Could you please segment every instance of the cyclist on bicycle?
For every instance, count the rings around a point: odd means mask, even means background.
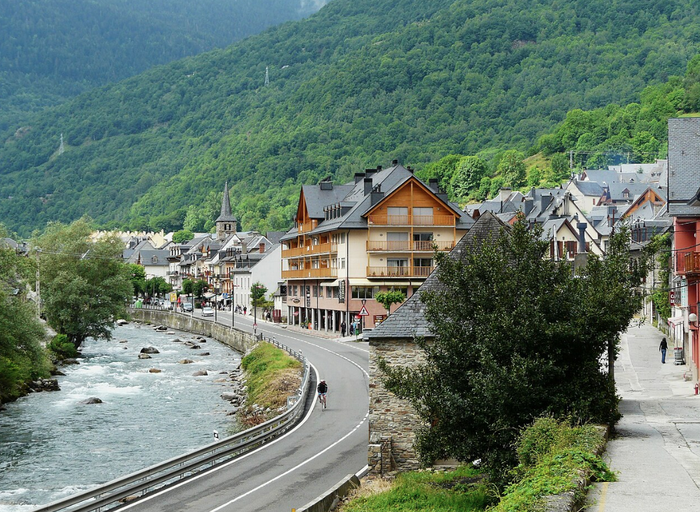
[[[325,409],[326,398],[326,396],[328,389],[328,388],[327,384],[325,380],[321,380],[318,385],[317,389],[319,400],[323,405]]]

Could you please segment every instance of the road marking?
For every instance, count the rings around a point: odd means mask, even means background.
[[[607,490],[608,488],[609,482],[603,482],[602,486],[601,487],[601,494],[600,494],[598,510],[600,512],[604,511],[605,507],[605,503]]]
[[[331,449],[354,433],[367,421],[369,413],[367,413],[361,422],[353,429],[344,436],[323,450],[312,457],[263,484],[262,484],[257,487],[210,511],[211,512],[216,512],[249,495],[261,489],[283,477],[305,465]]]
[[[226,463],[215,466],[178,484],[170,485],[159,491],[147,494],[142,498],[129,505],[125,505],[119,510],[132,508],[180,487],[225,468],[266,448],[273,445],[282,440],[303,426],[310,418],[315,411],[315,402],[314,406],[309,408],[307,415],[298,425],[288,432],[272,441],[248,453]],[[302,463],[256,488],[240,496],[223,506],[227,505],[246,496],[286,475],[313,460],[348,437],[367,421],[369,415],[369,411],[360,423],[347,434],[325,449]],[[318,381],[318,372],[314,364],[308,363],[316,374],[316,378]],[[311,393],[315,394],[315,390],[310,390]]]

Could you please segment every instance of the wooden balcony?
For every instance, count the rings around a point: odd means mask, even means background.
[[[282,258],[294,258],[296,257],[326,254],[332,254],[337,253],[337,244],[329,243],[310,245],[282,250]]]
[[[455,226],[456,217],[449,215],[434,215],[430,216],[408,215],[369,215],[367,224],[375,226]]]
[[[409,266],[403,267],[383,266],[385,267],[371,266],[367,266],[367,277],[382,278],[407,278],[411,277],[422,278],[426,278],[432,271],[435,267],[434,266],[426,267]]]
[[[676,268],[676,273],[684,275],[700,275],[700,252],[690,251],[686,252],[681,252],[677,253]]]
[[[450,251],[455,245],[455,241],[407,241],[367,241],[366,246],[367,252],[428,252],[432,253],[436,246],[438,251]]]
[[[282,270],[282,279],[298,279],[333,278],[337,278],[337,268],[318,268],[314,269],[308,268],[310,269],[302,269]]]

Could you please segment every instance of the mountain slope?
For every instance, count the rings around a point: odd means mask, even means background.
[[[634,101],[645,85],[664,82],[671,75],[680,75],[700,45],[698,6],[687,0],[671,0],[662,4],[649,0],[441,0],[430,2],[407,0],[334,0],[309,19],[286,24],[226,48],[160,67],[99,91],[90,92],[9,132],[0,149],[0,216],[12,229],[25,232],[53,219],[70,220],[86,212],[104,224],[170,228],[180,226],[189,205],[206,206],[229,179],[235,211],[245,228],[286,228],[292,218],[299,182],[310,182],[329,174],[345,179],[358,170],[397,159],[416,167],[450,153],[471,154],[488,147],[527,148],[564,118],[568,110]],[[64,154],[56,154],[60,132],[69,144]],[[270,85],[264,86],[265,68],[269,68]]]
[[[288,20],[299,19],[316,11],[319,5],[301,0],[202,0],[195,2],[180,0],[23,0],[19,2],[0,2],[0,96],[0,127],[6,127],[11,115],[33,110],[58,103],[90,88],[126,78],[154,66],[221,47]]]

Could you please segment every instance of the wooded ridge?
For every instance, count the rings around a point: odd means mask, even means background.
[[[334,0],[308,19],[287,23],[225,48],[158,67],[113,85],[85,93],[77,99],[15,125],[2,136],[0,150],[0,217],[10,228],[23,234],[52,220],[70,221],[86,213],[105,227],[180,229],[186,217],[216,218],[224,182],[228,180],[235,212],[243,229],[286,229],[293,217],[300,184],[314,182],[329,175],[345,181],[356,171],[387,164],[394,158],[419,169],[449,154],[493,156],[506,149],[536,151],[541,136],[554,131],[570,110],[639,103],[644,87],[668,83],[670,76],[682,75],[700,46],[699,6],[688,0],[672,0],[662,3],[647,0],[433,0]],[[572,150],[562,138],[546,151]],[[58,155],[60,133],[64,133],[65,153]],[[659,133],[658,122],[649,133]]]

